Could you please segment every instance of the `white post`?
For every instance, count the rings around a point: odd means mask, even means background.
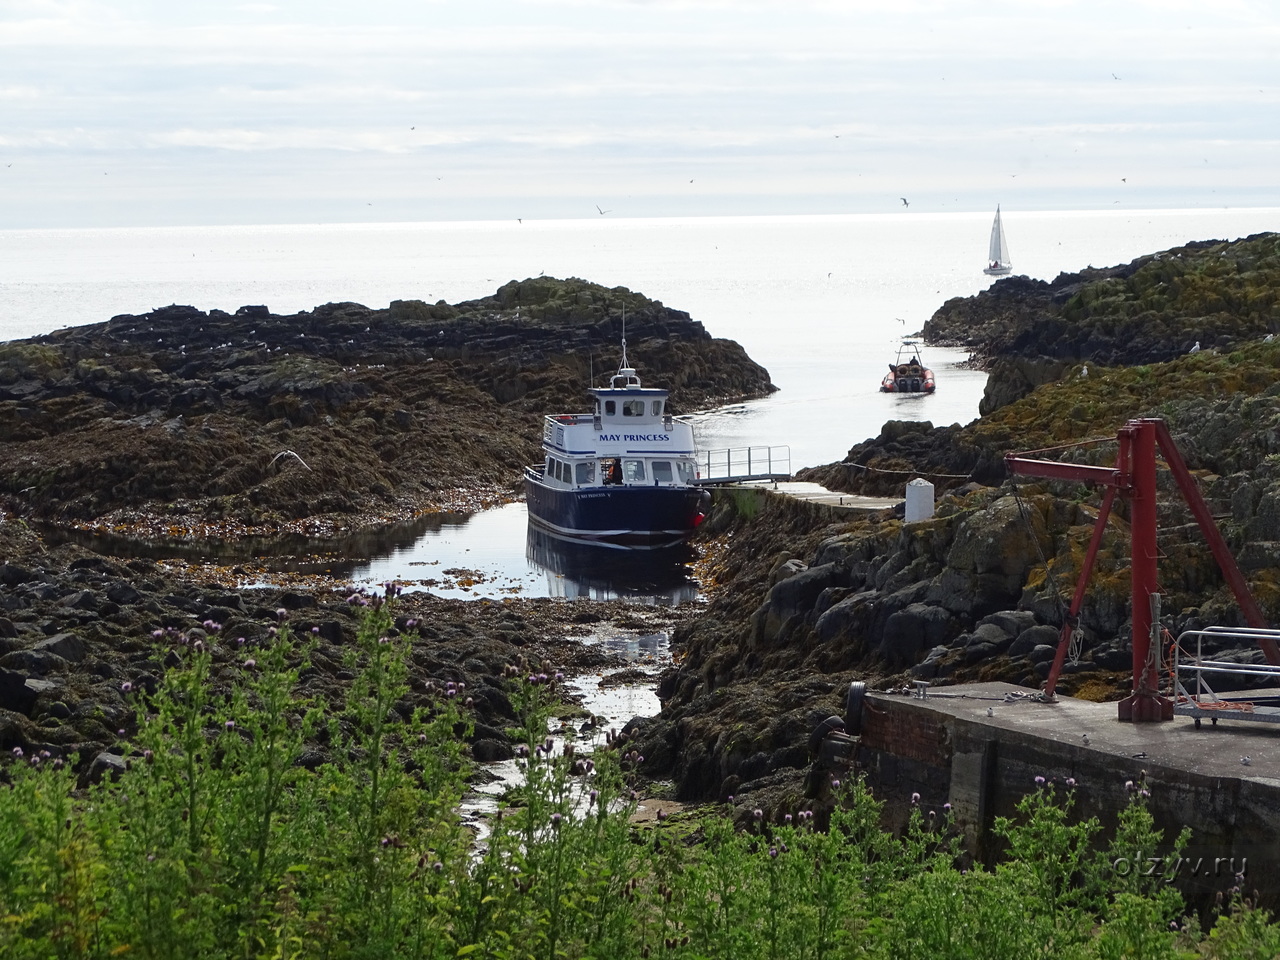
[[[906,485],[905,509],[904,520],[909,523],[930,519],[934,514],[934,487],[932,483],[921,478],[915,478]]]

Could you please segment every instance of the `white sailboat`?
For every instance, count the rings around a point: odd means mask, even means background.
[[[998,204],[992,228],[989,249],[988,265],[983,272],[991,276],[1003,276],[1011,273],[1012,268],[1001,220],[1000,209]]]

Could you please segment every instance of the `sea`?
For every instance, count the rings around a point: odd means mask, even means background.
[[[945,300],[976,295],[995,281],[983,274],[994,211],[855,215],[502,221],[0,230],[0,340],[13,340],[174,304],[233,311],[243,305],[265,305],[276,314],[291,314],[330,302],[353,301],[378,309],[400,299],[455,302],[485,297],[509,281],[547,275],[627,288],[689,314],[714,337],[735,340],[768,371],[779,391],[769,397],[692,414],[701,450],[767,448],[774,466],[785,463],[786,472],[837,461],[892,419],[963,425],[977,417],[986,374],[965,368],[966,352],[924,344],[921,358],[936,371],[938,388],[932,396],[881,395],[877,386],[905,336],[916,333]],[[607,563],[564,558],[529,532],[522,502],[474,515],[431,519],[339,546],[325,569],[358,585],[394,579],[448,596],[630,597],[672,604],[696,599],[699,591],[685,560],[656,573],[653,563],[620,556]],[[1023,211],[1001,210],[1014,273],[1046,280],[1090,266],[1110,266],[1197,240],[1234,239],[1280,228],[1280,208],[1157,210]],[[612,576],[614,560],[628,571]]]

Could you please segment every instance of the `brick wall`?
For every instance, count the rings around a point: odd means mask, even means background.
[[[883,699],[865,702],[863,710],[862,747],[948,770],[951,760],[950,738],[944,716],[916,708],[910,699],[900,701]]]

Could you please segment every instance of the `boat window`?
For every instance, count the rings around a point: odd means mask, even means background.
[[[646,475],[644,461],[640,460],[623,460],[623,478],[625,483],[645,483]]]
[[[558,460],[552,460],[553,472],[553,477],[558,481],[562,480],[562,463]]]
[[[622,412],[624,417],[643,417],[645,414],[645,402],[641,399],[632,399],[630,400],[624,400],[622,406]]]
[[[580,485],[585,485],[594,484],[595,480],[595,462],[579,462],[575,464],[576,482]]]
[[[605,400],[605,413],[609,416],[614,416],[616,412],[616,401],[612,400]]]
[[[544,480],[546,479],[554,477],[554,465],[555,461],[551,457],[547,457],[543,473]]]
[[[674,477],[672,468],[672,464],[668,461],[653,461],[651,465],[654,483],[672,483]]]
[[[683,461],[677,461],[677,467],[681,483],[692,484],[696,478],[696,468],[693,462],[681,460]]]
[[[663,400],[653,400],[651,404],[651,415],[656,418],[662,416]]]

